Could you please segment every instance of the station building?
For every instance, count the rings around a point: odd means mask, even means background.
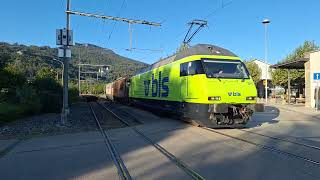
[[[315,108],[316,106],[316,98],[320,99],[320,92],[319,90],[320,82],[315,80],[315,73],[320,73],[320,51],[312,51],[314,52],[307,53],[305,57],[301,58],[288,62],[281,63],[271,66],[270,67],[270,68],[281,69],[286,69],[288,74],[288,82],[287,101],[288,103],[292,103],[293,96],[295,100],[300,99],[304,99],[305,105],[306,107]],[[292,69],[303,70],[305,71],[305,82],[304,86],[303,91],[304,92],[300,93],[299,98],[292,90],[290,72]],[[319,104],[318,107],[320,107]]]

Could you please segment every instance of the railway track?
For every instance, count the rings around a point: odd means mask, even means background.
[[[315,155],[319,153],[320,153],[320,147],[302,143],[291,140],[278,137],[271,136],[246,130],[240,129],[234,129],[235,131],[239,131],[250,134],[258,136],[265,138],[271,139],[280,143],[289,143],[289,144],[294,146],[296,148],[292,148],[291,151],[287,151],[277,147],[253,141],[253,140],[248,138],[235,136],[230,133],[221,132],[221,131],[208,128],[204,127],[200,127],[202,128],[209,131],[214,132],[221,135],[247,143],[254,145],[260,148],[280,154],[284,155],[301,160],[302,160],[315,165],[320,166],[320,157]],[[302,147],[304,151],[298,151],[302,149]],[[307,152],[307,156],[306,153],[301,153],[303,152]],[[112,106],[111,105],[110,102],[108,105]],[[132,117],[130,114],[128,115]],[[314,156],[311,155],[313,154]]]
[[[302,155],[295,150],[297,149],[291,150],[296,152],[290,152],[270,145],[266,145],[262,143],[256,142],[253,140],[249,138],[241,137],[233,135],[229,132],[225,132],[204,127],[199,127],[201,128],[208,131],[213,132],[220,135],[233,139],[250,144],[271,152],[283,155],[293,158],[301,160],[317,166],[320,166],[320,160],[314,160],[314,157],[307,157],[304,155]],[[246,131],[247,130],[240,130],[240,131],[257,135],[267,138],[283,142],[290,143],[297,146],[295,147],[297,148],[301,147],[308,148],[309,151],[303,151],[305,152],[309,152],[311,148],[313,150],[315,154],[320,153],[320,148],[318,147],[300,143],[275,137],[260,134]]]
[[[281,141],[286,142],[300,146],[306,147],[311,149],[318,150],[320,151],[320,147],[308,144],[302,143],[288,139],[272,136],[271,136],[264,134],[259,133],[246,130],[240,129],[237,130],[247,133],[256,135],[272,139]]]
[[[132,179],[131,176],[124,163],[115,147],[115,146],[111,140],[111,139],[108,133],[104,130],[98,117],[92,105],[95,102],[90,102],[92,103],[89,103],[90,108],[95,120],[98,127],[101,133],[104,138],[104,141],[108,150],[108,151],[111,155],[111,157],[117,169],[119,177],[122,180],[130,180]]]
[[[94,102],[102,108],[112,116],[125,126],[130,128],[141,137],[148,143],[150,144],[177,166],[193,179],[200,180],[206,179],[189,167],[184,162],[180,160],[160,145],[155,142],[141,131],[133,126],[140,122],[128,113],[124,111],[120,111],[119,109],[112,107],[112,104],[110,103],[106,105],[96,102]],[[105,139],[105,142],[115,164],[117,168],[119,175],[121,179],[132,179],[120,156],[110,138],[110,135],[103,128],[100,121],[95,114],[91,104],[89,104],[98,126]]]

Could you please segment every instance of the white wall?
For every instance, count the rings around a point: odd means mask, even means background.
[[[267,74],[267,79],[270,80],[271,80],[272,77],[270,71],[270,64],[267,64],[263,62],[258,60],[254,60],[253,62],[257,64],[261,70],[261,79],[266,79],[266,68],[268,65],[268,70],[269,72]]]
[[[316,85],[318,85],[314,82],[313,78],[313,74],[317,72],[320,72],[320,51],[316,52],[310,53],[310,57],[309,66],[310,70],[306,72],[308,75],[306,73],[306,77],[309,76],[309,77],[305,79],[307,80],[308,78],[308,82],[306,81],[306,87],[309,82],[309,87],[311,88],[307,88],[305,89],[309,92],[305,92],[310,94],[307,97],[311,99],[308,101],[306,101],[310,103],[311,104],[306,104],[306,106],[311,107],[315,107],[314,93]],[[320,86],[320,83],[319,84]]]

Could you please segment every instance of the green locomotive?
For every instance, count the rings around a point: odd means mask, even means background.
[[[201,126],[212,127],[235,127],[242,126],[248,122],[253,112],[252,108],[256,101],[257,94],[255,85],[246,68],[244,63],[240,60],[240,58],[228,50],[217,46],[204,44],[198,44],[165,59],[160,60],[149,67],[138,72],[128,80],[129,90],[128,99],[131,103],[153,109],[158,111],[167,112],[177,115],[182,119]]]

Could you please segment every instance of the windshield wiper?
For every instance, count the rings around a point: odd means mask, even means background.
[[[245,80],[245,75],[243,71],[243,67],[244,68],[242,64],[240,64],[240,68],[238,65],[237,69],[239,70],[241,79],[242,79],[242,82],[246,81]]]
[[[241,73],[242,82],[246,81],[245,80],[244,73]]]
[[[221,80],[219,74],[220,73],[214,73],[213,76],[219,80],[220,82]]]

